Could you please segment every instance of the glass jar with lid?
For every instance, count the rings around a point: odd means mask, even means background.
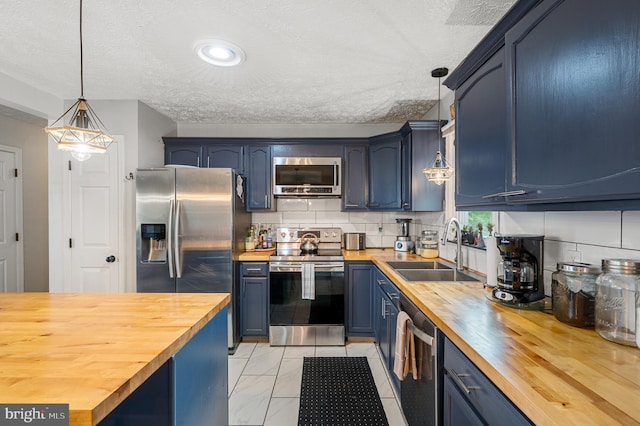
[[[557,271],[552,274],[552,308],[554,316],[560,321],[576,327],[593,328],[595,323],[595,308],[596,280],[601,271],[598,266],[586,263],[576,262],[563,262],[557,264]]]
[[[625,259],[602,259],[602,272],[596,280],[595,325],[596,330],[601,337],[617,343],[636,347],[636,294],[638,290],[638,284],[640,277],[640,261]]]
[[[420,238],[421,252],[421,256],[424,258],[438,258],[439,254],[438,231],[432,230],[423,230]]]

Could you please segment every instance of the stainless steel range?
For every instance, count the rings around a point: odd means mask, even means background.
[[[338,228],[278,228],[276,238],[276,252],[270,258],[269,266],[270,276],[270,326],[269,337],[271,345],[345,345],[344,318],[345,291],[344,260],[341,250],[342,230]]]

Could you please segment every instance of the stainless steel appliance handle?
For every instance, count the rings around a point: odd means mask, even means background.
[[[176,199],[175,227],[174,228],[174,251],[175,255],[176,277],[181,279],[182,271],[182,260],[180,256],[180,245],[179,234],[181,211],[181,201]]]
[[[174,271],[173,248],[173,244],[172,229],[174,217],[174,200],[170,200],[169,209],[168,227],[167,238],[168,249],[167,251],[168,255],[168,259],[169,273],[170,278],[174,278]]]
[[[338,168],[338,164],[336,163],[334,163],[334,186],[338,186],[339,184]]]
[[[283,263],[271,263],[269,266],[269,272],[302,272],[302,262],[285,262]],[[344,263],[338,263],[322,262],[320,263],[314,263],[315,268],[316,272],[344,272]]]
[[[422,341],[433,348],[435,348],[435,339],[434,337],[429,335],[416,327],[414,323],[409,323],[409,329],[411,330],[415,337]]]

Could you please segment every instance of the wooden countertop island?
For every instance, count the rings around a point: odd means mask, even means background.
[[[184,348],[201,330],[205,330],[217,313],[224,326],[224,356],[226,360],[226,307],[230,299],[229,294],[163,294],[141,293],[113,294],[10,293],[0,295],[0,402],[26,404],[58,403],[69,404],[70,425],[94,425],[100,422],[158,370]]]

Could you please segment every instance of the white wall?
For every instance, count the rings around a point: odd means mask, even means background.
[[[168,117],[160,113],[141,102],[138,102],[138,134],[137,167],[144,168],[162,167],[164,164],[164,146],[162,137],[167,136],[177,136],[177,123]]]
[[[46,119],[34,120],[33,124],[0,115],[0,144],[22,149],[22,164],[20,171],[22,177],[23,195],[23,233],[22,237],[24,254],[24,292],[45,292],[49,290],[48,271],[49,262],[48,237],[48,221],[47,208],[48,204],[47,185],[47,174],[48,170],[47,161],[47,136],[43,129],[48,124]]]

